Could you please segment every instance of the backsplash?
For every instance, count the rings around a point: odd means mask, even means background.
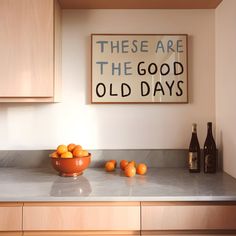
[[[89,167],[103,167],[105,162],[106,161],[112,159],[119,161],[123,159],[134,160],[139,163],[142,162],[146,163],[150,167],[187,167],[187,161],[188,149],[140,149],[142,150],[134,149],[130,149],[126,150],[122,149],[123,150],[89,150],[92,155],[92,161]],[[53,150],[8,150],[10,151],[0,150],[0,167],[13,167],[28,168],[43,167],[50,166],[50,160],[49,155]]]

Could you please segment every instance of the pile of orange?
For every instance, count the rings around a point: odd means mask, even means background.
[[[143,163],[138,164],[137,165],[135,161],[130,161],[130,162],[126,160],[122,160],[120,163],[120,168],[123,172],[124,171],[125,176],[130,177],[132,177],[136,175],[136,173],[140,175],[142,175],[146,174],[147,170],[147,165]],[[117,164],[116,160],[110,160],[105,163],[105,170],[109,172],[115,171]]]
[[[71,143],[72,144],[67,145],[67,146],[63,144],[58,146],[56,150],[52,153],[50,155],[51,158],[69,158],[80,157],[84,157],[89,155],[89,152],[87,150],[83,150],[82,146]]]

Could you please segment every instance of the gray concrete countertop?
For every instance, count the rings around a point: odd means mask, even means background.
[[[146,176],[136,176],[132,178],[126,178],[119,169],[112,173],[108,173],[100,168],[90,168],[85,171],[84,174],[76,178],[70,177],[59,177],[56,172],[50,168],[0,168],[0,202],[41,201],[236,201],[236,180],[227,174],[222,172],[215,174],[190,174],[185,168],[150,168]]]

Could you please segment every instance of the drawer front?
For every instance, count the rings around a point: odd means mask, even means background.
[[[23,232],[0,232],[0,236],[23,236]]]
[[[213,233],[207,234],[197,234],[193,232],[192,234],[184,234],[186,233],[181,234],[177,233],[178,234],[157,234],[159,233],[155,234],[147,234],[149,233],[145,234],[141,234],[143,235],[148,236],[236,236],[236,234],[230,234],[232,233],[228,234],[211,234]]]
[[[236,205],[149,205],[142,204],[142,230],[236,230]]]
[[[22,229],[22,206],[8,204],[5,206],[0,204],[0,231],[21,231]]]
[[[83,205],[49,206],[24,206],[23,215],[23,230],[29,231],[32,230],[140,230],[140,206],[136,205],[131,206],[127,205],[121,206],[123,205],[94,205]]]
[[[24,236],[91,236],[115,236],[113,235],[118,236],[137,236],[141,234],[137,232],[139,231],[124,231],[126,232],[120,231],[87,231],[83,232],[79,231],[32,231],[34,232],[26,231],[28,232],[24,232]]]
[[[148,236],[236,236],[236,231],[234,235],[231,230],[230,232],[229,230],[228,234],[222,231],[206,231],[206,230],[199,232],[201,231],[183,231],[177,230],[179,231],[143,231],[142,230],[141,235]]]

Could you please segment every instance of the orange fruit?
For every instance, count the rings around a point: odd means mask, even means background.
[[[84,157],[89,156],[89,152],[86,150],[82,150],[82,156]]]
[[[65,145],[59,145],[57,148],[57,153],[60,155],[68,151],[67,146]]]
[[[72,143],[67,146],[68,150],[68,151],[72,152],[73,150],[76,146],[77,145]]]
[[[76,157],[82,157],[82,151],[83,151],[81,147],[82,146],[76,146],[73,150],[73,156]]]
[[[76,157],[84,157],[89,156],[89,152],[86,150],[81,150],[76,148],[73,152],[73,156]]]
[[[125,176],[130,177],[131,177],[135,176],[136,172],[136,168],[131,164],[128,164],[125,168]]]
[[[73,154],[70,152],[64,152],[61,156],[61,158],[73,158]]]
[[[135,167],[136,167],[136,162],[133,160],[128,163],[132,165]]]
[[[125,170],[125,168],[128,164],[128,161],[126,160],[122,160],[120,163],[120,168],[123,170]]]
[[[109,161],[107,163],[106,161],[105,168],[107,172],[110,172],[115,170],[115,164],[113,162]]]
[[[147,170],[147,165],[143,163],[142,163],[138,164],[138,165],[136,170],[137,174],[142,175],[146,174]]]
[[[108,162],[113,162],[116,169],[117,166],[117,164],[116,160],[111,160]]]
[[[83,150],[75,148],[73,151],[73,156],[76,157],[82,157],[83,155]]]
[[[82,150],[82,146],[81,145],[77,145],[74,147],[74,151],[75,149]]]
[[[49,155],[51,156],[49,157],[54,158],[59,158],[60,157],[56,151],[55,151]]]

